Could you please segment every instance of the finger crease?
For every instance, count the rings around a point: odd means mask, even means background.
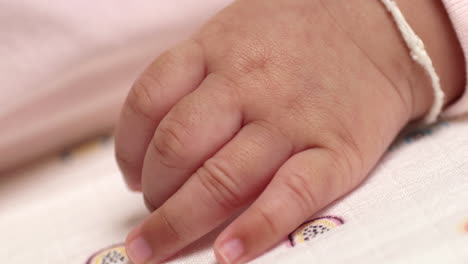
[[[311,185],[301,176],[296,174],[292,176],[294,180],[299,182],[299,184],[294,184],[292,181],[288,180],[285,181],[285,186],[290,189],[293,195],[297,197],[298,204],[302,207],[302,212],[309,213],[314,209],[312,208],[317,208],[318,202],[316,196],[312,194],[312,191],[307,187]]]
[[[231,210],[237,207],[237,201],[241,201],[240,200],[239,196],[232,191],[224,181],[220,179],[216,176],[208,172],[206,173],[199,173],[199,178],[202,184],[208,192],[210,192],[215,200],[223,207],[228,210]],[[218,167],[213,170],[218,170],[221,174],[226,175],[224,171]],[[206,171],[206,168],[200,168]]]
[[[137,98],[141,97],[140,96],[136,91],[136,90],[134,87],[132,90],[131,88],[131,92],[134,99],[132,99],[128,100],[127,106],[135,113],[140,115],[142,117],[150,121],[153,121],[153,117],[146,111],[143,110],[143,109],[138,103],[139,100]],[[144,90],[146,90],[146,88],[141,88]],[[147,92],[143,92],[146,93],[147,95]]]
[[[263,211],[263,209],[259,207],[258,209],[257,207],[257,211],[267,223],[272,233],[273,234],[277,234],[282,233],[277,230],[276,226],[267,213]]]
[[[161,220],[163,221],[164,225],[168,227],[168,229],[172,235],[172,237],[177,241],[181,242],[185,241],[183,240],[181,235],[169,220],[167,217],[167,215],[164,209],[163,208],[165,207],[161,207],[159,213],[160,217],[161,215]]]

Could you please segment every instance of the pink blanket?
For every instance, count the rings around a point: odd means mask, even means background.
[[[0,1],[0,152],[3,156],[0,160],[0,171],[19,162],[34,158],[40,154],[57,149],[67,143],[112,127],[118,114],[118,109],[133,81],[146,65],[165,49],[187,36],[220,9],[229,4],[232,0],[202,0],[153,1],[141,0],[130,1],[120,0],[82,1],[78,0],[63,1],[59,0],[43,1],[30,0],[12,1]]]

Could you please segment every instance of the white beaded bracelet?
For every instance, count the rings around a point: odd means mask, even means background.
[[[381,0],[388,11],[392,15],[397,26],[402,35],[407,46],[410,50],[410,54],[413,60],[422,66],[429,76],[431,80],[434,93],[434,101],[430,110],[423,120],[424,124],[430,124],[436,122],[443,109],[445,95],[441,87],[439,77],[432,63],[432,61],[425,49],[424,43],[415,33],[407,22],[396,3],[394,0]]]

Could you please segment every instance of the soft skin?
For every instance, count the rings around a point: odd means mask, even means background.
[[[136,264],[162,262],[244,209],[238,217],[220,234],[215,243],[216,256],[221,263],[245,263],[274,246],[292,230],[319,210],[349,192],[363,181],[407,122],[422,118],[431,106],[433,99],[430,80],[420,66],[414,63],[391,17],[379,1],[299,0],[238,0],[218,14],[191,38],[168,51],[157,59],[134,85],[123,108],[116,136],[116,157],[130,189],[143,191],[146,202],[153,211],[127,238],[128,254]],[[449,104],[461,94],[464,84],[464,61],[455,34],[440,1],[400,0],[401,9],[424,42],[438,72]]]

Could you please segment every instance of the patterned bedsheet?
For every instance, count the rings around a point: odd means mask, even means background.
[[[456,263],[468,263],[468,122],[450,121],[404,135],[391,147],[386,155],[364,184],[348,195],[291,232],[277,247],[252,263]],[[0,178],[0,226],[1,240],[0,255],[5,262],[11,264],[33,263],[37,264],[70,263],[107,263],[122,264],[129,263],[121,244],[127,232],[147,214],[140,195],[128,192],[124,186],[113,158],[113,145],[111,137],[101,137],[53,157],[48,158]],[[187,249],[169,263],[205,264],[216,263],[210,245],[216,235],[216,231]]]

